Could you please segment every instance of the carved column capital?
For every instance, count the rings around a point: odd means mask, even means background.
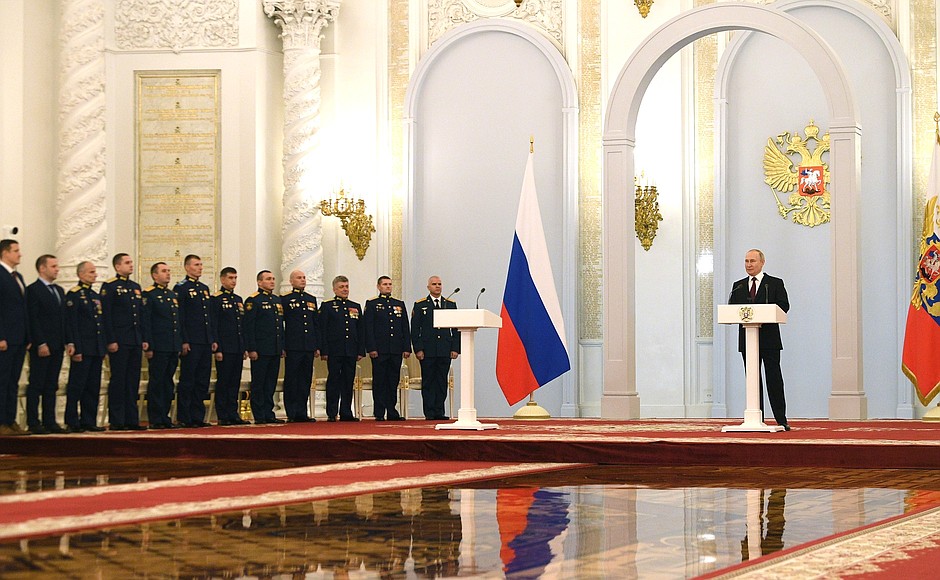
[[[273,19],[275,23],[281,30],[280,38],[282,39],[285,51],[292,49],[311,48],[319,49],[322,29],[335,19],[342,0],[263,0],[263,9],[266,16]]]

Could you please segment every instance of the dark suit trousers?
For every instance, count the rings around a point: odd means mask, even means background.
[[[396,409],[397,399],[397,390],[400,379],[401,366],[403,357],[399,354],[380,353],[377,357],[372,359],[373,379],[373,386],[374,416],[379,419],[385,418],[387,413],[388,419],[393,420],[400,416]]]
[[[137,402],[138,402],[141,370],[141,346],[119,344],[118,352],[108,354],[111,374],[108,390],[108,396],[109,422],[111,426],[137,426],[139,422]]]
[[[426,419],[433,419],[445,416],[445,402],[447,394],[447,377],[452,361],[451,356],[439,357],[426,357],[420,362],[422,377],[422,395],[424,415]]]
[[[257,360],[251,361],[251,387],[250,400],[253,417],[256,422],[275,420],[273,397],[275,392],[280,364],[280,357],[276,355],[259,355]]]
[[[355,377],[357,356],[350,356],[329,355],[327,363],[328,369],[328,376],[326,384],[326,409],[328,417],[336,417],[338,413],[341,418],[350,418],[354,416],[352,411],[353,385]]]
[[[148,362],[149,378],[147,396],[148,421],[151,426],[160,425],[168,426],[172,423],[169,414],[173,398],[174,386],[173,380],[179,361],[179,354],[175,352],[155,352]]]
[[[190,343],[190,350],[188,354],[180,358],[180,376],[178,388],[177,417],[180,423],[189,424],[203,422],[206,414],[205,400],[208,399],[208,388],[211,376],[211,370],[212,358],[211,345]]]
[[[65,422],[70,427],[91,427],[97,425],[97,412],[100,394],[101,375],[103,356],[97,356],[83,355],[82,361],[72,361],[70,366],[66,394]]]
[[[775,420],[778,425],[787,424],[786,411],[786,404],[784,390],[784,382],[780,365],[780,350],[760,350],[760,364],[763,368],[766,376],[767,392]],[[764,412],[764,378],[759,374],[760,394],[760,403],[761,411]],[[746,362],[746,353],[742,352],[742,356]]]
[[[289,350],[286,353],[283,391],[285,408],[288,419],[295,420],[301,420],[309,417],[307,408],[313,376],[314,352]]]
[[[50,349],[50,356],[44,357],[39,357],[34,347],[30,352],[30,361],[29,382],[27,388],[27,424],[31,427],[42,425],[46,427],[57,426],[56,417],[56,396],[63,359],[64,349]],[[40,403],[42,408],[40,421]]]
[[[216,361],[217,380],[215,390],[215,397],[216,413],[219,421],[233,421],[239,419],[238,408],[238,395],[240,387],[243,364],[243,358],[241,353],[223,353],[223,361]]]
[[[16,420],[18,392],[19,388],[18,384],[25,357],[25,345],[8,345],[8,349],[0,352],[0,425],[12,425]]]

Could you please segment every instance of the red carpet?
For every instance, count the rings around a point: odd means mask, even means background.
[[[936,505],[844,533],[835,535],[743,563],[739,565],[699,577],[703,580],[731,579],[812,578],[867,580],[890,580],[937,577],[940,566],[940,506]]]
[[[0,539],[33,537],[103,526],[115,526],[151,520],[173,519],[200,514],[260,507],[417,487],[445,485],[574,467],[570,464],[511,464],[484,462],[437,462],[384,460],[326,465],[247,473],[178,479],[150,482],[0,496]]]
[[[220,427],[139,433],[110,433],[0,438],[0,453],[85,456],[104,454],[120,456],[241,458],[248,443],[256,456],[325,462],[355,459],[410,459],[460,461],[557,462],[683,465],[866,467],[899,468],[940,468],[940,424],[897,420],[842,422],[818,420],[792,421],[793,431],[776,433],[721,433],[722,425],[739,424],[739,420],[686,419],[619,421],[583,419],[557,419],[539,422],[492,419],[501,429],[488,431],[438,431],[427,421],[293,424],[243,427]]]

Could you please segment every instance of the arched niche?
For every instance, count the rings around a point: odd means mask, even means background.
[[[823,39],[809,26],[774,8],[749,4],[721,3],[690,10],[662,25],[641,43],[623,68],[610,95],[603,140],[604,184],[604,393],[602,397],[602,416],[609,418],[639,418],[640,407],[635,372],[635,319],[632,302],[635,286],[633,182],[636,119],[644,93],[660,67],[681,48],[703,36],[730,30],[748,30],[769,34],[787,43],[801,55],[820,83],[829,108],[831,144],[830,166],[833,180],[832,228],[831,235],[833,295],[840,297],[837,309],[833,297],[832,339],[832,395],[830,399],[830,417],[842,419],[863,418],[867,412],[862,384],[860,295],[858,275],[858,202],[860,155],[858,114],[848,79],[839,60]]]

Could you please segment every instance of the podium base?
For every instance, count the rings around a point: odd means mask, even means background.
[[[526,405],[522,407],[514,414],[513,419],[522,420],[543,420],[550,419],[551,415],[544,408],[537,404],[534,400],[530,400]]]
[[[746,410],[743,424],[738,425],[722,427],[721,432],[774,432],[785,431],[784,427],[776,425],[768,425],[764,423],[761,411],[759,410],[754,411]]]
[[[435,430],[486,430],[499,428],[497,424],[492,424],[482,423],[477,420],[476,411],[475,407],[470,409],[460,409],[458,412],[458,418],[454,423],[440,424],[435,426]]]

